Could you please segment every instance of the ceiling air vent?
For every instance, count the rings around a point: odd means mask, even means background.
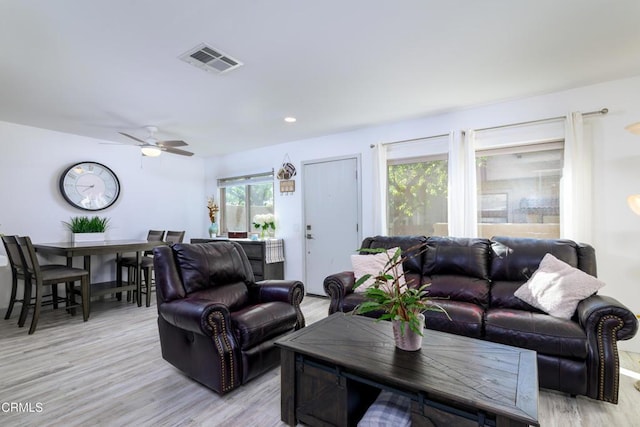
[[[178,58],[206,71],[212,71],[220,74],[231,70],[237,68],[243,64],[241,62],[224,53],[218,49],[213,48],[205,44],[201,44],[178,57]]]

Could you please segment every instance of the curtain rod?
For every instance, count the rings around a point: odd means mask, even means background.
[[[556,117],[548,118],[509,124],[501,125],[483,128],[475,129],[476,132],[481,131],[491,130],[524,125],[539,123],[558,120],[567,118],[565,116],[560,116]],[[584,116],[600,115],[604,115],[608,113],[608,108],[604,108],[594,111],[588,112],[581,114]]]
[[[444,137],[448,137],[450,133],[445,133],[447,134],[435,135],[426,137],[422,137],[403,140],[390,142],[386,142],[380,143],[383,145],[390,145],[404,143],[417,141],[424,140],[439,138]],[[372,144],[371,143],[370,148],[374,148],[376,144]]]

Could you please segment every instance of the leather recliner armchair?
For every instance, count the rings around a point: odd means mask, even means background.
[[[190,377],[221,394],[236,388],[279,364],[280,350],[272,344],[284,334],[304,327],[305,321],[300,306],[304,293],[303,282],[288,280],[268,280],[255,282],[249,261],[239,243],[228,241],[218,241],[204,244],[179,244],[154,248],[154,259],[159,333],[163,358]]]

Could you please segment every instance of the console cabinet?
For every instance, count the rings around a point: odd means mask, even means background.
[[[266,250],[266,242],[260,240],[238,239],[208,239],[197,238],[191,239],[191,243],[205,243],[220,240],[230,240],[239,243],[244,250],[251,265],[256,281],[267,280],[284,279],[284,262],[267,263]]]

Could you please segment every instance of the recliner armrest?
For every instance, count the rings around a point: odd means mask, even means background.
[[[300,307],[302,301],[305,293],[304,286],[301,281],[293,280],[265,280],[256,282],[252,292],[255,292],[255,299],[259,303],[279,301],[287,303],[293,306],[296,312],[297,320],[295,329],[297,330],[304,327],[306,323],[304,316]]]
[[[215,330],[211,322],[223,322],[225,327],[220,329],[231,331],[229,322],[230,314],[227,307],[218,303],[214,303],[208,300],[197,298],[186,298],[184,299],[161,303],[158,309],[160,316],[169,323],[179,328],[204,335],[212,336]]]
[[[330,296],[331,300],[329,308],[329,315],[339,311],[342,311],[343,300],[346,295],[353,293],[353,287],[355,283],[355,277],[353,271],[346,271],[338,273],[326,277],[323,284],[325,292]]]
[[[298,304],[301,302],[304,295],[304,286],[301,281],[293,280],[263,280],[255,283],[257,291],[257,302],[264,302],[279,301],[291,304]]]
[[[612,403],[618,403],[619,377],[619,360],[617,346],[617,341],[629,339],[635,335],[638,329],[638,322],[632,312],[617,300],[607,296],[593,295],[578,303],[577,314],[580,324],[584,329],[587,336],[589,353],[588,360],[588,372],[591,377],[588,382],[587,395],[592,398]]]
[[[600,323],[606,318],[615,318],[622,322],[620,326],[616,327],[616,340],[625,340],[633,338],[638,330],[638,321],[632,312],[624,305],[612,297],[600,295],[593,295],[579,302],[577,309],[578,318],[580,323],[586,331],[594,332],[600,327]]]

